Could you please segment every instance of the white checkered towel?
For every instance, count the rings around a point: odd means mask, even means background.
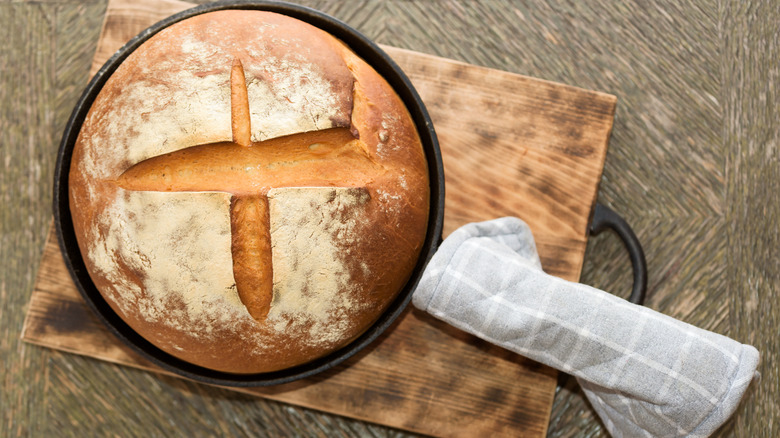
[[[615,437],[707,436],[716,430],[734,411],[756,372],[759,357],[757,349],[728,338],[693,326],[588,286],[563,280],[546,274],[542,271],[531,231],[525,223],[516,218],[504,218],[465,226],[447,238],[430,262],[413,297],[414,305],[458,328],[476,335],[490,342],[575,376],[608,430]]]

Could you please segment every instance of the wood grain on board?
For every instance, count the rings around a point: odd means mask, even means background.
[[[533,229],[545,271],[574,281],[579,278],[587,239],[587,225],[597,191],[613,120],[616,97],[389,47],[385,48],[412,80],[431,114],[440,140],[446,175],[445,235],[464,223],[511,215],[524,219]],[[542,436],[546,433],[556,382],[555,371],[471,337],[417,311],[409,310],[378,342],[342,366],[314,378],[277,387],[240,390],[268,398],[421,433],[445,436],[469,436],[490,431],[491,436]],[[24,341],[156,372],[160,371],[120,343],[88,311],[66,271],[52,231],[47,241],[23,331]],[[92,68],[92,74],[126,41],[154,22],[190,5],[182,2],[145,0],[138,2],[110,1]]]

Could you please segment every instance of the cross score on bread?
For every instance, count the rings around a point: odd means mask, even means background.
[[[343,187],[364,188],[382,166],[372,160],[361,141],[347,128],[334,128],[290,135],[258,142],[251,142],[249,102],[245,76],[241,62],[237,57],[233,62],[230,75],[230,95],[232,142],[221,142],[191,146],[174,152],[149,158],[130,167],[117,180],[117,184],[125,190],[180,192],[220,191],[230,193],[231,239],[234,278],[238,295],[252,317],[262,322],[269,312],[273,295],[273,279],[271,267],[266,261],[271,260],[270,220],[267,194],[270,189],[286,187]],[[263,264],[268,265],[266,270],[250,269]]]

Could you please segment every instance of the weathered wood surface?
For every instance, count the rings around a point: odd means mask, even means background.
[[[599,198],[626,216],[644,244],[650,267],[649,307],[758,346],[762,354],[762,381],[718,436],[777,436],[780,432],[778,357],[780,353],[778,270],[778,157],[778,9],[775,1],[664,1],[651,3],[586,1],[536,0],[333,2],[323,0],[305,3],[343,19],[381,43],[616,94],[620,101]],[[50,221],[50,184],[57,140],[85,81],[100,30],[105,3],[65,1],[0,3],[0,142],[4,155],[0,176],[0,359],[5,365],[0,372],[0,436],[83,436],[85,427],[94,435],[157,436],[215,431],[235,436],[407,436],[403,432],[191,383],[32,346],[18,339]],[[625,290],[631,285],[628,264],[616,239],[606,234],[590,240],[581,281],[614,291]],[[549,436],[605,436],[604,430],[573,381],[561,379],[548,432]],[[131,395],[120,388],[144,387]]]
[[[615,97],[390,47],[386,48],[411,78],[428,107],[440,137],[448,188],[445,234],[464,223],[517,213],[533,227],[546,270],[572,280],[579,277],[587,236],[588,217],[595,198],[614,114]],[[248,393],[423,433],[446,436],[469,436],[487,431],[493,436],[541,436],[546,432],[555,384],[556,372],[489,346],[420,314],[408,313],[379,346],[326,376],[269,390],[252,390]],[[48,241],[25,323],[23,339],[37,344],[150,370],[157,370],[120,344],[88,314],[65,271],[52,236]],[[92,67],[92,74],[127,40],[158,19],[188,5],[180,2],[112,2],[108,6],[107,16]]]
[[[726,156],[726,259],[727,297],[730,335],[753,345],[763,354],[761,367],[762,381],[753,391],[742,412],[734,420],[734,431],[741,436],[780,436],[780,256],[777,251],[780,246],[780,5],[775,1],[745,3],[738,0],[722,1],[724,39],[720,51],[722,85],[720,96],[722,107],[722,146]]]

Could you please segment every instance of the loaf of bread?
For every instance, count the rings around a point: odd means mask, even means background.
[[[284,15],[258,11],[218,11],[195,16],[160,31],[134,51],[109,78],[89,110],[74,149],[69,176],[70,208],[79,247],[93,282],[115,312],[145,339],[172,355],[199,366],[230,373],[258,373],[278,370],[309,362],[347,344],[371,326],[407,283],[424,242],[429,208],[428,170],[420,140],[406,107],[384,79],[336,38],[310,25]]]

